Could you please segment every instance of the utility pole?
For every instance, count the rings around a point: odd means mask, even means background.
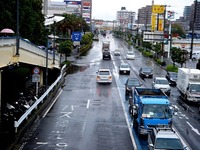
[[[16,54],[18,57],[19,53],[19,0],[17,0],[17,19],[16,17],[17,21],[16,19],[17,24],[15,25],[17,26],[16,29]]]
[[[194,5],[194,11],[192,25],[192,31],[191,44],[190,57],[190,59],[192,59],[193,47],[194,33],[194,29],[196,16],[197,2],[197,0],[195,0]]]

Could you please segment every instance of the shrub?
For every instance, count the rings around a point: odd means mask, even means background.
[[[178,72],[178,67],[172,65],[168,65],[166,68],[167,71]]]

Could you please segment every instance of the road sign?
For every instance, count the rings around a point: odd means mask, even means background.
[[[36,67],[33,69],[33,74],[40,74],[40,68]]]
[[[81,41],[82,34],[80,33],[82,32],[72,32],[72,41]]]
[[[40,75],[38,74],[33,74],[32,77],[32,82],[39,82],[40,80]]]

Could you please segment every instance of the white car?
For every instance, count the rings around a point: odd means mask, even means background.
[[[97,83],[112,83],[112,75],[110,69],[99,69],[97,72],[97,76],[96,77]]]
[[[130,68],[129,64],[125,63],[121,63],[120,67],[119,68],[119,74],[126,74],[130,75]]]
[[[129,50],[126,54],[126,59],[135,59],[135,56],[134,52],[130,51]]]
[[[152,88],[159,89],[160,89],[165,93],[169,95],[170,95],[171,89],[171,88],[168,81],[165,77],[156,77],[153,79]]]
[[[120,56],[120,50],[118,49],[117,48],[114,52],[114,56]]]

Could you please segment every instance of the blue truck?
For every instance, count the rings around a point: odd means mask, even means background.
[[[172,106],[167,96],[159,89],[150,89],[146,88],[136,87],[133,92],[133,99],[129,100],[129,111],[131,114],[133,118],[133,126],[137,132],[141,135],[147,135],[149,131],[153,128],[157,126],[166,126],[171,127],[172,123],[172,116],[177,113],[174,113],[177,111],[175,106]]]

